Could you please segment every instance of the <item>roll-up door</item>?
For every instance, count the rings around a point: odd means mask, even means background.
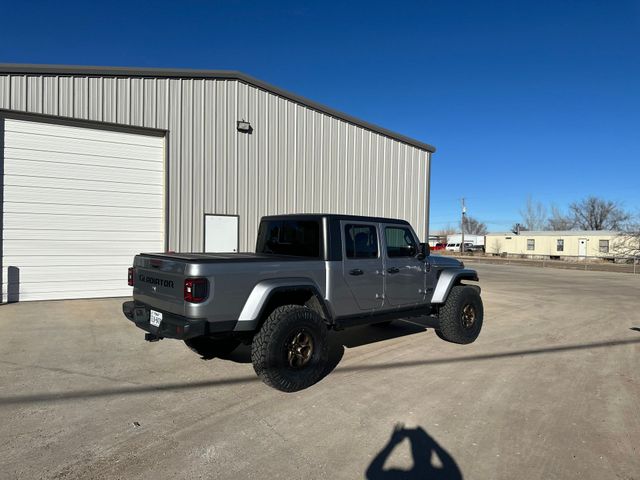
[[[131,265],[133,255],[142,251],[164,251],[164,138],[158,136],[21,120],[0,118],[0,134],[2,138],[0,157],[3,167],[2,228],[2,301],[14,301],[126,296],[132,293],[126,282],[127,267]]]

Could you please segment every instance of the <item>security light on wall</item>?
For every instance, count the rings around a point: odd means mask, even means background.
[[[253,129],[249,121],[241,120],[237,122],[237,129],[239,132],[246,133],[252,133]]]

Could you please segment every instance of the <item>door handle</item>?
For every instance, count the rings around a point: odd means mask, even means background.
[[[392,267],[392,268],[387,269],[387,271],[389,274],[393,274],[401,272],[400,271],[400,269],[396,267]]]
[[[355,276],[362,275],[364,274],[363,270],[359,269],[353,269],[349,271],[349,274]]]

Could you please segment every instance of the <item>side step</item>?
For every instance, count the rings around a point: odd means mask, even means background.
[[[334,330],[341,330],[347,328],[358,326],[367,325],[393,320],[427,316],[437,318],[432,312],[432,305],[427,305],[405,309],[394,310],[382,313],[377,313],[365,315],[355,315],[335,318]]]

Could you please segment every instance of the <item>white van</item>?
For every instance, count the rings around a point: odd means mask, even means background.
[[[459,242],[457,243],[448,243],[446,246],[445,250],[448,251],[459,252],[460,250],[460,244]],[[470,242],[465,242],[465,251],[466,251],[474,244]]]

